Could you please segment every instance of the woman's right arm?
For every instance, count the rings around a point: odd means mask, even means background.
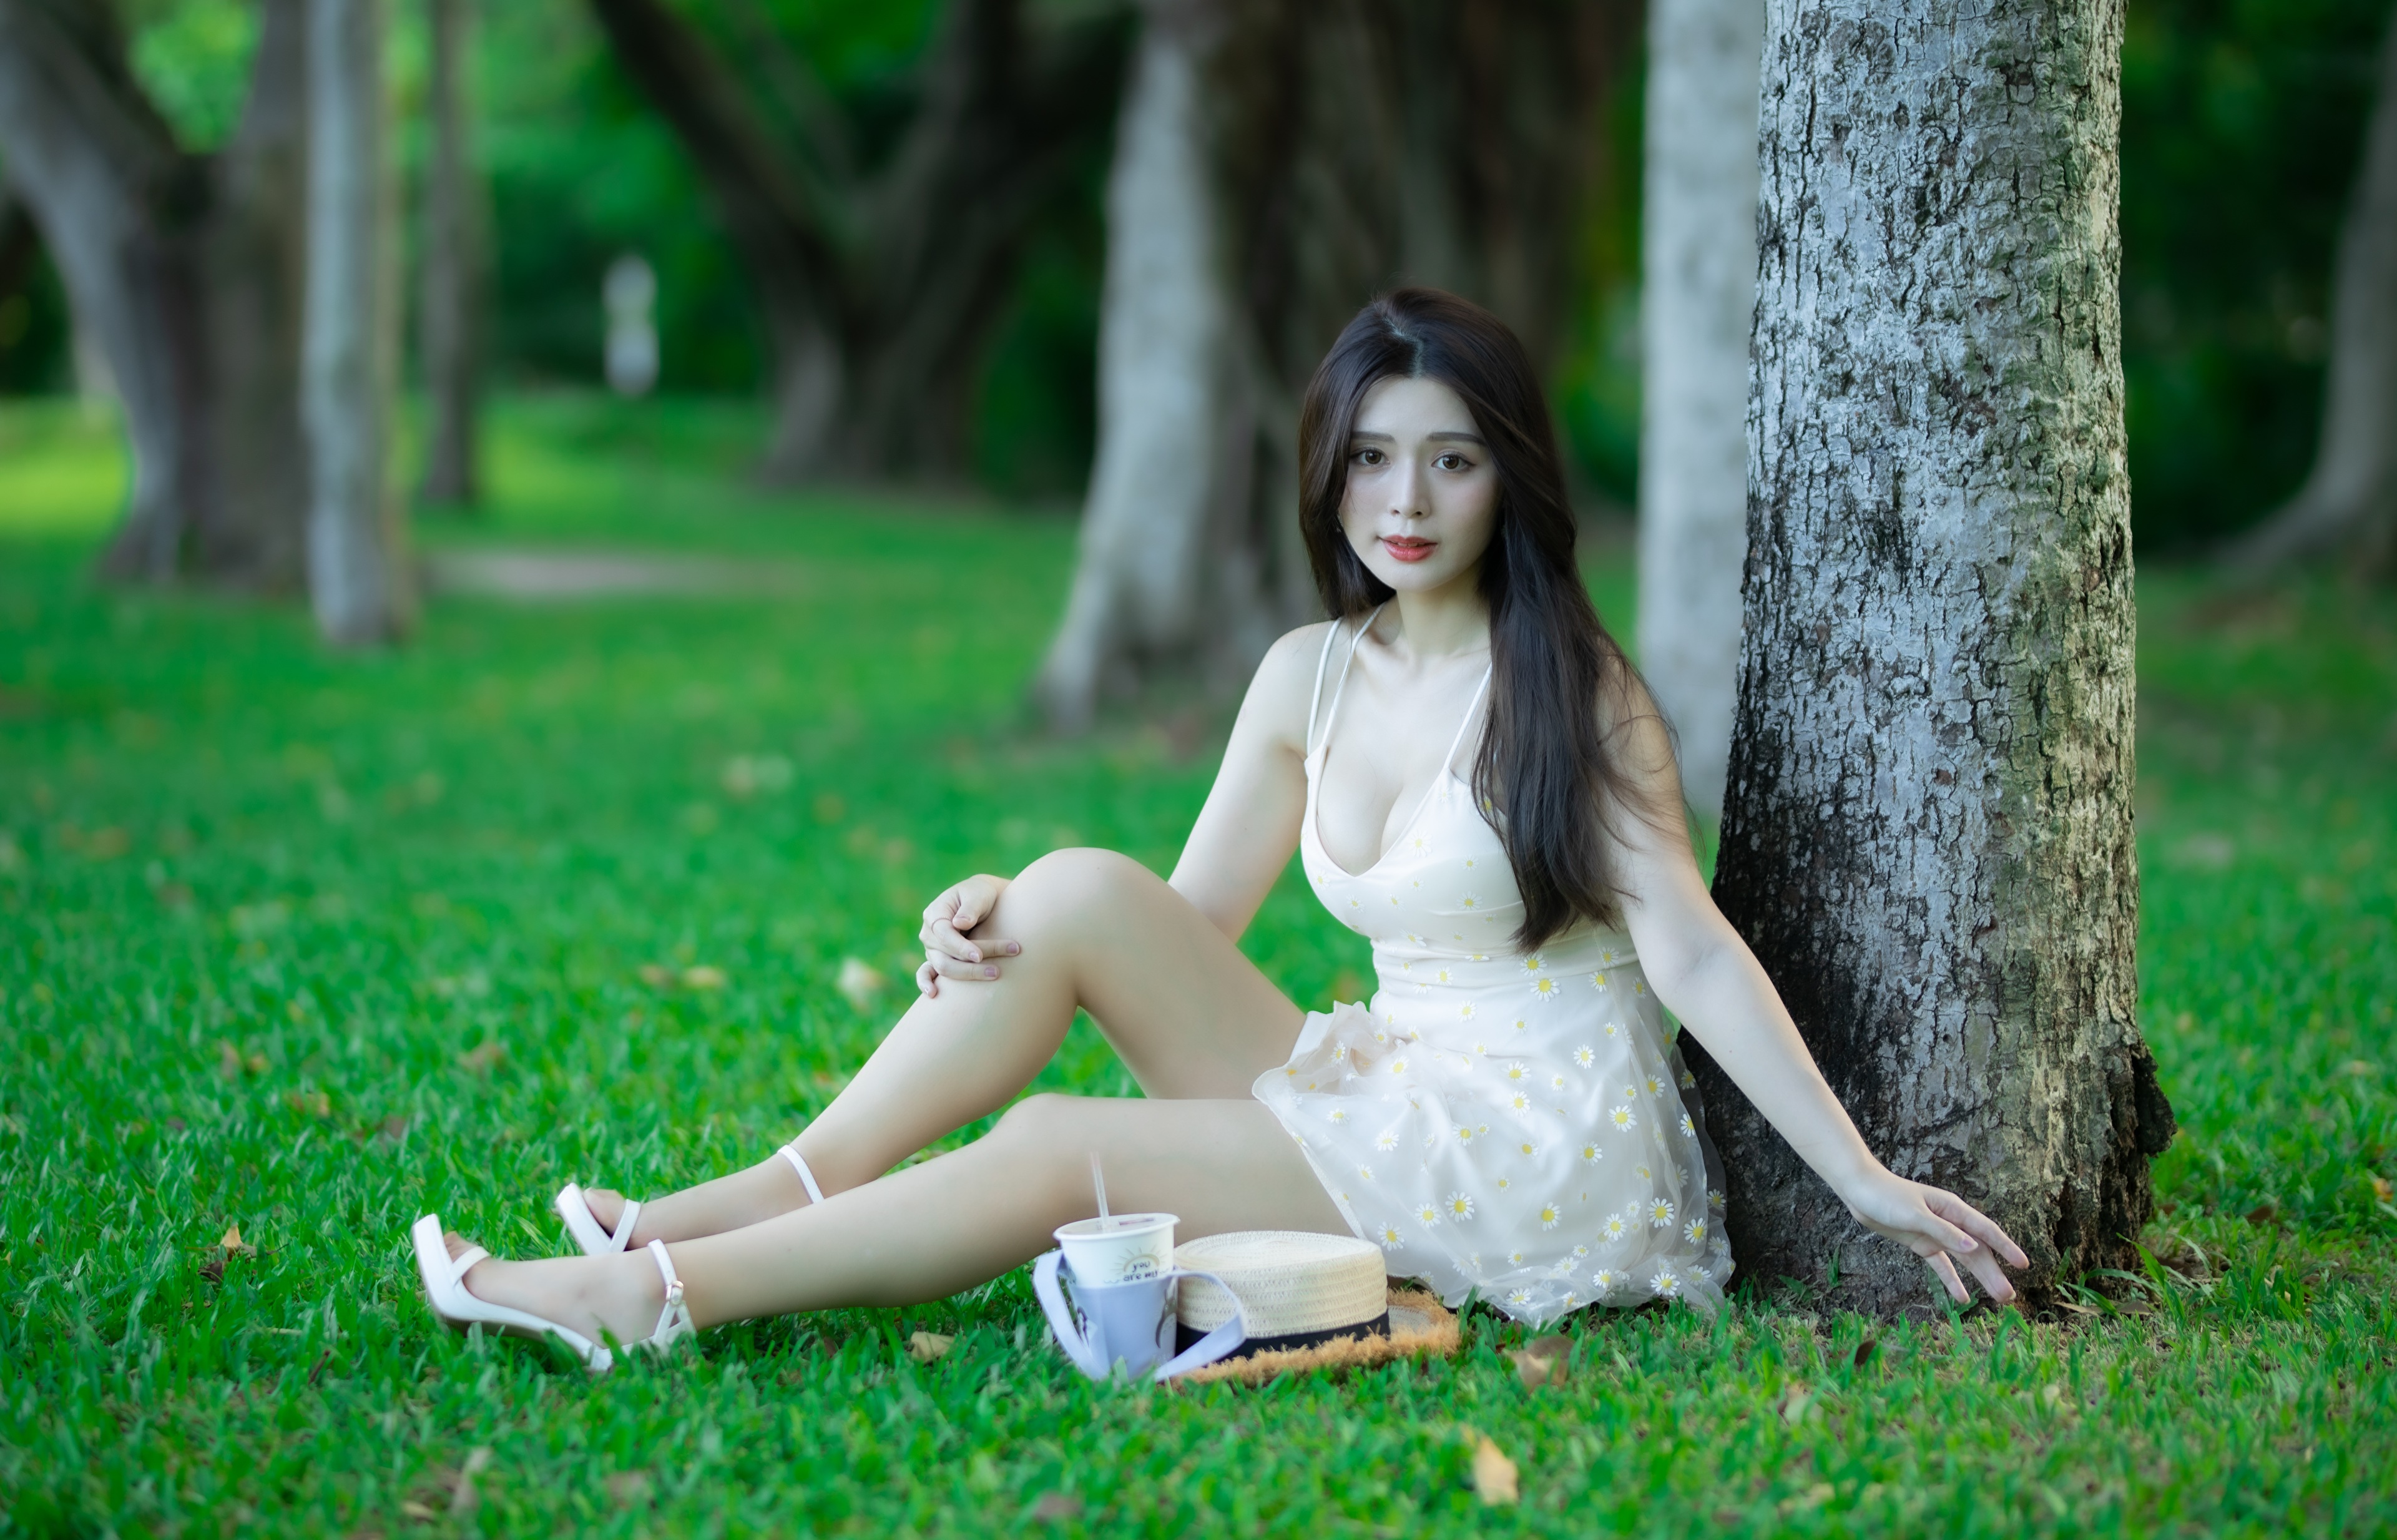
[[[1289,632],[1274,645],[1257,669],[1235,723],[1218,774],[1169,881],[1225,934],[1237,942],[1287,864],[1297,841],[1306,799],[1304,760],[1313,688],[1330,622]]]

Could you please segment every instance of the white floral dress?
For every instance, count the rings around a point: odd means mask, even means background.
[[[1664,1039],[1660,1011],[1627,936],[1582,922],[1529,956],[1511,947],[1523,908],[1504,849],[1453,765],[1481,698],[1479,690],[1436,782],[1396,842],[1367,872],[1351,875],[1331,860],[1317,836],[1317,794],[1349,664],[1346,662],[1322,730],[1305,759],[1309,788],[1299,848],[1313,890],[1336,917],[1371,940],[1379,986],[1372,1000],[1309,1014],[1287,1064],[1260,1077],[1253,1091],[1291,1132],[1356,1233],[1383,1246],[1391,1275],[1426,1279],[1452,1306],[1473,1294],[1535,1326],[1591,1303],[1627,1306],[1661,1295],[1712,1307],[1731,1274],[1719,1166],[1679,1051]],[[1345,629],[1335,623],[1318,668],[1317,706],[1332,646]]]

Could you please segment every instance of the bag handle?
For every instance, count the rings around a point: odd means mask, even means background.
[[[1083,1335],[1063,1296],[1057,1278],[1063,1260],[1062,1251],[1053,1250],[1041,1255],[1035,1263],[1033,1279],[1035,1291],[1057,1342],[1077,1368],[1089,1378],[1105,1378],[1109,1368],[1095,1363],[1095,1352]]]
[[[1233,1315],[1190,1347],[1158,1368],[1152,1379],[1158,1384],[1212,1363],[1235,1351],[1246,1338],[1245,1318],[1237,1295],[1215,1275],[1205,1271],[1177,1269],[1167,1276],[1174,1279],[1201,1279],[1216,1285],[1233,1301]]]

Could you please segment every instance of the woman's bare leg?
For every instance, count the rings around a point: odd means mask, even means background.
[[[1165,882],[1127,856],[1101,850],[1071,850],[1042,857],[1011,883],[975,936],[1010,938],[1024,946],[993,982],[945,980],[938,997],[917,999],[838,1097],[799,1136],[797,1146],[828,1196],[868,1183],[934,1140],[1006,1105],[1048,1064],[1079,1007],[1089,1010],[1148,1097],[1160,1099],[1245,1098],[1256,1076],[1286,1060],[1304,1016],[1208,919]],[[632,1242],[713,1235],[806,1205],[805,1190],[788,1161],[771,1156],[749,1169],[642,1204]],[[622,1199],[605,1189],[591,1194],[595,1214],[612,1228]]]
[[[672,1244],[672,1260],[699,1326],[842,1306],[886,1306],[935,1300],[984,1281],[1048,1249],[1054,1227],[1094,1212],[1087,1158],[1097,1152],[1105,1163],[1111,1204],[1120,1212],[1168,1212],[1178,1215],[1177,1240],[1234,1229],[1270,1228],[1350,1233],[1302,1154],[1268,1108],[1252,1099],[1150,1101],[1037,1095],[1010,1109],[991,1134],[966,1147],[743,1228]],[[633,1255],[477,1264],[466,1279],[476,1297],[519,1307],[596,1337],[603,1328],[622,1341],[637,1341],[653,1330],[663,1296],[661,1276],[649,1256]]]

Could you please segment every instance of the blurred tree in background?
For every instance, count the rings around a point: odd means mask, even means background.
[[[2144,553],[2214,540],[2259,519],[2295,491],[2312,461],[2321,410],[2333,253],[2353,183],[2390,0],[2134,0],[2123,49],[2122,219],[2123,341],[2135,532]]]
[[[2295,490],[2311,460],[2320,413],[2332,256],[2353,179],[2389,0],[2133,0],[2124,56],[2124,338],[2136,525],[2147,552],[2210,541],[2255,521]],[[772,356],[761,307],[690,158],[614,57],[589,8],[571,0],[496,0],[480,13],[472,97],[492,216],[489,364],[500,387],[596,386],[601,378],[600,277],[616,256],[636,251],[657,271],[663,391],[755,394],[767,385]],[[962,470],[1000,495],[1063,501],[1079,494],[1094,442],[1094,376],[1106,145],[1099,135],[1024,231],[1008,289],[989,321],[967,385]],[[1585,215],[1583,295],[1555,345],[1559,413],[1587,485],[1618,502],[1629,502],[1637,475],[1640,81],[1630,61],[1597,148],[1613,167]],[[739,42],[763,28],[807,68],[869,166],[899,141],[919,98],[919,65],[947,10],[939,0],[839,5],[829,0],[676,0],[673,11],[761,81],[770,57]],[[237,121],[262,13],[256,0],[123,0],[132,70],[185,146],[221,147]],[[69,320],[47,257],[27,249],[0,193],[0,392],[59,392],[74,384]],[[423,110],[429,55],[425,7],[399,0],[391,8],[396,147],[413,208],[430,148]],[[1047,2],[1027,12],[1104,16],[1118,8]]]

